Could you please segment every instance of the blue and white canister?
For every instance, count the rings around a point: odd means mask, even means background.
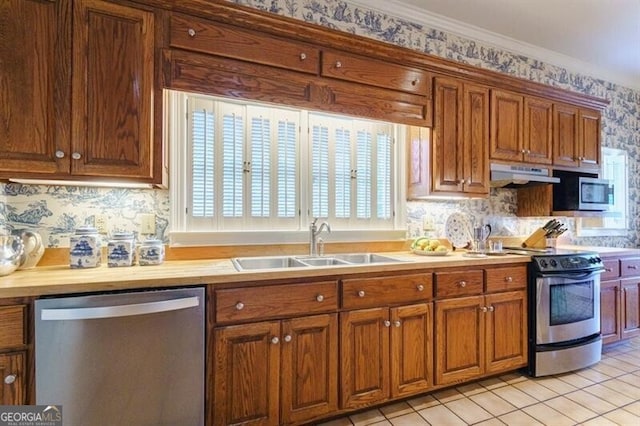
[[[142,242],[139,249],[139,263],[141,266],[154,265],[158,265],[163,263],[165,254],[163,242],[158,239],[149,239]]]
[[[88,226],[84,226],[76,229],[75,234],[70,236],[70,267],[74,269],[93,268],[101,265],[101,252],[102,244],[100,235],[94,227]]]
[[[113,267],[132,266],[135,262],[135,237],[133,233],[127,232],[114,232],[108,243],[107,254],[108,266]]]

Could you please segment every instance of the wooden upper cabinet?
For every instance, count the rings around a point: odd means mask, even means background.
[[[319,72],[320,58],[320,48],[307,44],[267,35],[267,34],[178,14],[173,14],[170,21],[170,46],[177,48],[232,58],[315,75]]]
[[[70,13],[69,2],[64,0],[52,1],[28,0],[4,0],[0,9],[0,104],[0,177],[14,177],[35,171],[48,175],[68,171],[68,158],[58,159],[55,154],[57,150],[65,150],[68,143],[68,121],[63,119],[68,112],[68,95],[65,91],[65,83],[69,77],[70,57],[66,54],[70,44],[70,38],[64,25]]]
[[[490,122],[489,115],[489,88],[468,84],[464,84],[463,97],[463,165],[464,192],[468,193],[485,195],[489,193],[489,157],[488,153],[490,132],[489,127]]]
[[[503,160],[522,161],[523,155],[523,96],[509,92],[498,90],[492,90],[491,95],[491,128],[490,155],[490,159]]]
[[[552,164],[553,133],[552,131],[553,125],[553,103],[548,100],[538,98],[524,97],[524,120],[523,159],[525,162],[541,164]]]
[[[598,169],[600,162],[601,149],[600,132],[600,125],[601,115],[599,111],[586,109],[580,109],[579,136],[580,167],[587,168]]]
[[[73,31],[72,128],[71,169],[72,175],[130,178],[142,181],[159,181],[161,177],[161,139],[155,140],[153,129],[154,71],[154,14],[148,11],[100,0],[78,0],[74,2],[73,21]]]

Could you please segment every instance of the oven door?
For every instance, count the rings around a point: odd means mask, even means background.
[[[536,344],[550,344],[569,341],[582,338],[596,334],[600,332],[600,275],[601,271],[584,273],[576,272],[566,273],[540,274],[536,280]]]

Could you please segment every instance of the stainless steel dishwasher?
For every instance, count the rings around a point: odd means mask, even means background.
[[[89,425],[195,425],[204,425],[204,288],[199,288],[102,294],[86,296],[43,299],[35,301],[35,328],[36,404],[55,405],[62,404],[64,426]]]

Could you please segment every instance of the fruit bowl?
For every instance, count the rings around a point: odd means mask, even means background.
[[[423,237],[417,237],[411,245],[411,251],[415,254],[429,256],[446,256],[450,252],[449,247],[441,243],[438,239]]]
[[[442,251],[427,251],[419,249],[411,249],[414,254],[425,256],[445,256],[447,255],[452,252],[450,250]]]

